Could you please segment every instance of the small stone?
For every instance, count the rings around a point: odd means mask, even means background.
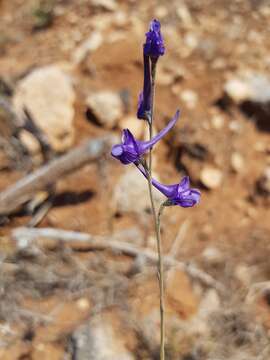
[[[111,129],[115,127],[120,119],[123,115],[124,111],[123,104],[119,94],[111,91],[101,91],[99,92],[93,93],[88,96],[86,100],[86,103],[90,112],[90,118],[92,114],[96,121],[101,125],[108,129]]]
[[[234,133],[240,133],[242,129],[242,126],[240,122],[236,120],[231,120],[233,121],[230,121],[229,125],[229,129]]]
[[[87,56],[88,54],[93,52],[98,49],[101,45],[103,41],[103,37],[101,33],[98,31],[94,31],[94,33],[93,31],[88,39],[87,39],[75,49],[74,54],[73,52],[72,60],[75,65],[77,65],[83,61]]]
[[[269,166],[265,168],[262,175],[261,176],[258,181],[258,187],[261,192],[267,195],[270,195],[270,166]]]
[[[210,315],[214,312],[219,310],[221,305],[221,302],[218,294],[216,290],[214,289],[209,289],[205,294],[200,304],[198,316],[203,319],[207,320]]]
[[[19,134],[19,138],[22,143],[27,149],[30,155],[33,156],[40,155],[41,149],[39,142],[33,134],[26,130],[22,129]]]
[[[214,129],[219,130],[223,128],[224,124],[224,120],[223,116],[219,115],[214,115],[211,119],[211,124]]]
[[[128,116],[123,118],[120,122],[120,128],[123,129],[129,129],[136,139],[138,139],[142,137],[144,133],[145,124],[143,120],[139,120],[134,116],[130,115]]]
[[[222,264],[224,261],[224,257],[219,249],[218,249],[214,247],[207,247],[203,252],[202,254],[203,258],[206,263],[214,266]]]
[[[225,84],[224,89],[226,94],[230,97],[238,104],[247,99],[251,97],[251,91],[248,85],[243,81],[239,79],[231,79]]]
[[[116,1],[114,0],[91,0],[92,4],[97,7],[100,7],[108,11],[112,11],[112,12],[116,10],[118,6]]]
[[[122,331],[124,324],[113,310],[111,313],[105,312],[92,317],[86,324],[78,328],[74,333],[74,340],[76,343],[76,359],[81,360],[89,359],[102,360],[134,360],[134,356],[132,354],[127,348],[125,335],[130,336],[131,331],[125,327],[125,332]]]
[[[185,102],[188,108],[193,109],[196,107],[198,100],[198,94],[192,90],[191,90],[187,89],[189,90],[184,90],[180,95],[181,99]]]
[[[211,167],[207,167],[203,168],[200,175],[200,179],[203,185],[207,187],[209,189],[215,189],[219,187],[220,187],[221,183],[222,183],[223,175],[221,171],[219,169]]]
[[[250,73],[240,78],[233,78],[227,81],[224,87],[225,93],[230,97],[238,104],[242,102],[247,100],[259,103],[266,103],[270,101],[270,79],[263,74],[259,73]]]
[[[164,86],[168,86],[172,84],[174,80],[174,75],[166,71],[165,72],[163,68],[161,68],[159,73],[157,77],[156,83],[159,85]]]
[[[239,173],[243,172],[243,171],[245,167],[245,162],[243,157],[240,153],[236,152],[233,152],[231,156],[231,166],[234,172]]]
[[[79,298],[81,299],[77,300],[76,304],[78,308],[79,309],[83,311],[88,310],[90,308],[90,304],[88,299],[86,298]]]
[[[23,109],[26,108],[32,116],[34,122],[39,129],[45,133],[49,143],[55,151],[61,152],[67,150],[73,144],[74,136],[74,127],[73,123],[74,115],[74,108],[75,94],[71,80],[67,74],[59,67],[55,65],[51,65],[40,68],[34,70],[18,83],[13,100],[14,107],[19,116],[23,118]],[[30,145],[33,149],[33,144]]]
[[[265,143],[261,141],[256,141],[256,143],[254,145],[254,150],[258,152],[262,153],[266,152],[267,147]]]
[[[115,207],[116,211],[121,213],[132,212],[136,212],[140,214],[143,214],[145,210],[150,207],[148,190],[147,181],[139,171],[135,168],[128,168],[120,178],[114,188],[113,202]],[[165,199],[160,192],[158,192],[155,188],[153,190],[155,201],[160,202]],[[153,173],[153,177],[157,178],[157,176]]]
[[[187,47],[191,50],[193,50],[198,46],[199,42],[198,38],[192,33],[191,32],[187,33],[184,37],[184,42]]]
[[[252,276],[250,268],[244,264],[239,264],[235,269],[234,273],[236,278],[240,281],[242,285],[247,287],[251,285],[252,283]]]
[[[176,14],[181,21],[181,25],[182,24],[187,27],[191,27],[193,23],[192,18],[192,17],[187,6],[183,3],[176,9]]]
[[[114,15],[113,20],[113,24],[118,27],[121,28],[122,28],[128,24],[128,20],[129,20],[124,11],[117,11]]]
[[[157,6],[155,10],[155,17],[159,19],[162,19],[166,17],[167,15],[168,17],[168,10],[166,6]]]

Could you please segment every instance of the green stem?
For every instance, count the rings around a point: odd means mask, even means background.
[[[156,62],[151,61],[151,107],[149,123],[149,139],[151,140],[153,136],[153,127],[154,111],[155,91],[155,84],[156,66]],[[149,155],[149,159],[148,168],[151,176],[152,172],[152,148],[150,148]]]
[[[160,221],[161,215],[164,207],[163,203],[160,207],[158,214],[156,210],[153,195],[152,177],[151,179],[152,171],[152,149],[149,150],[149,156],[148,169],[146,169],[148,184],[151,206],[153,216],[154,220],[156,237],[157,241],[158,257],[158,274],[160,294],[160,360],[165,360],[165,330],[164,307],[164,283],[163,262],[161,241],[160,230]],[[152,60],[151,63],[151,109],[149,121],[149,137],[151,141],[153,134],[154,105],[155,93],[155,83],[156,65],[156,61]]]

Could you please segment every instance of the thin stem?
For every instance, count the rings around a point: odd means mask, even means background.
[[[151,63],[151,104],[150,117],[148,122],[149,124],[149,139],[151,140],[153,136],[153,128],[154,110],[155,90],[155,84],[156,66],[157,62],[152,60]],[[149,155],[149,161],[148,165],[150,176],[152,173],[152,148],[150,148]]]
[[[160,232],[160,223],[162,212],[165,206],[162,203],[159,209],[158,214],[157,213],[154,203],[152,188],[151,177],[149,171],[146,171],[149,191],[152,211],[154,219],[158,253],[158,274],[160,294],[160,360],[165,360],[165,324],[164,307],[165,309],[164,302],[164,278],[163,263],[162,248]]]
[[[161,216],[164,208],[164,204],[161,204],[159,210],[157,219],[156,224],[157,246],[158,248],[158,272],[159,276],[160,294],[160,323],[161,321],[160,328],[160,360],[165,360],[165,317],[164,310],[165,312],[164,295],[164,276],[163,261],[162,248],[160,231],[161,223]]]
[[[162,250],[160,234],[160,219],[162,211],[164,206],[161,204],[158,214],[156,210],[153,195],[153,188],[151,174],[152,176],[152,148],[150,148],[149,155],[148,169],[146,169],[150,199],[152,212],[154,220],[156,237],[157,241],[158,257],[158,274],[160,294],[160,351],[160,360],[165,360],[165,332],[164,309],[164,282],[163,265]],[[151,141],[153,134],[154,105],[155,95],[155,84],[156,66],[157,62],[155,59],[151,59],[151,108],[149,120],[148,122],[149,126],[149,137]]]

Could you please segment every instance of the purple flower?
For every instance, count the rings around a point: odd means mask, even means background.
[[[146,41],[144,45],[144,55],[148,56],[152,58],[157,58],[160,56],[164,55],[165,51],[165,49],[162,34],[161,36],[160,26],[161,28],[160,23],[158,20],[155,19],[151,21],[149,30],[146,34]]]
[[[123,164],[127,164],[131,163],[138,162],[143,154],[144,154],[152,147],[163,137],[167,134],[167,133],[175,124],[178,119],[180,114],[178,109],[175,115],[168,124],[168,125],[149,141],[140,141],[135,139],[131,132],[127,129],[123,129],[122,143],[113,146],[112,148],[111,155],[122,162]]]
[[[170,205],[178,205],[182,207],[191,207],[199,203],[201,194],[199,190],[190,188],[190,184],[189,177],[185,176],[179,184],[165,185],[160,183],[154,179],[152,179],[152,184],[162,193],[168,198]],[[144,169],[138,166],[138,168],[147,179],[147,175]]]
[[[137,115],[138,118],[141,119],[149,120],[150,116],[151,108],[151,81],[150,68],[150,64],[149,57],[144,55],[144,81],[143,92],[140,93],[139,96],[138,106]]]

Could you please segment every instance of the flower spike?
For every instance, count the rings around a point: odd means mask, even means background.
[[[146,34],[146,41],[144,45],[144,55],[151,57],[152,59],[156,59],[160,56],[164,55],[165,51],[164,43],[162,35],[160,30],[161,26],[159,21],[155,19],[151,21],[149,30]]]
[[[178,205],[182,207],[192,207],[199,203],[201,195],[200,191],[194,188],[190,188],[190,184],[189,177],[185,176],[179,184],[168,185],[160,184],[157,180],[153,179],[151,180],[154,187],[155,187],[168,198],[168,205]],[[147,178],[147,174],[144,168],[137,166],[143,175]]]
[[[138,119],[140,119],[149,120],[150,116],[151,106],[151,81],[150,68],[150,64],[149,57],[144,55],[144,81],[143,90],[144,91],[139,94],[138,106],[137,115]]]
[[[155,136],[151,140],[147,141],[140,141],[135,139],[131,132],[127,129],[123,130],[122,143],[113,146],[112,148],[111,155],[122,162],[124,164],[134,163],[139,162],[140,158],[162,138],[167,134],[169,130],[173,127],[179,118],[181,112],[178,110],[175,115],[164,129],[163,129]]]

